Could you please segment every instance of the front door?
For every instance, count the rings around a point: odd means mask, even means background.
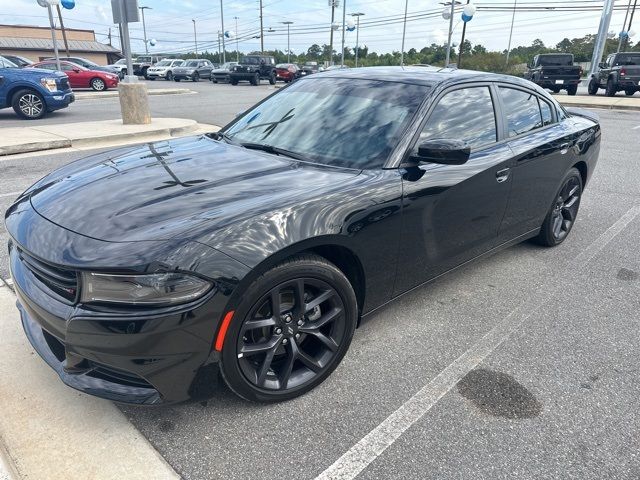
[[[492,88],[487,84],[448,91],[437,101],[413,149],[423,140],[444,139],[465,140],[471,148],[471,158],[463,165],[449,165],[429,164],[405,169],[403,173],[403,226],[399,264],[395,294],[399,294],[444,272],[496,246],[499,226],[506,208],[511,182],[509,166],[512,153],[507,144],[497,144],[499,122],[495,114]]]

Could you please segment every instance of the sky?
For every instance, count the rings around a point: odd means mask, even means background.
[[[217,51],[217,32],[222,30],[219,0],[139,0],[139,5],[151,7],[146,13],[147,38],[156,40],[156,46],[149,46],[150,53],[180,53],[193,50],[195,45],[192,19],[196,20],[197,36],[200,50]],[[312,43],[328,44],[331,19],[331,10],[327,0],[263,0],[263,14],[265,50],[287,48],[287,27],[281,22],[292,21],[290,39],[291,50],[295,53],[305,52]],[[546,45],[554,45],[565,37],[574,38],[597,32],[602,8],[585,12],[567,12],[552,8],[542,11],[524,11],[528,6],[585,5],[602,6],[602,0],[517,0],[512,46],[529,45],[536,38],[542,39]],[[399,51],[401,47],[405,0],[347,0],[346,13],[362,12],[359,44],[368,46],[370,51],[384,52]],[[507,48],[512,11],[484,11],[483,6],[500,6],[511,8],[515,0],[472,0],[479,8],[467,27],[467,39],[474,44],[481,43],[491,50],[503,50]],[[442,5],[432,0],[408,0],[409,19],[407,23],[405,51],[444,41],[449,23],[441,17]],[[260,41],[251,37],[259,33],[259,0],[223,0],[225,28],[231,35],[226,50],[235,50],[237,37],[240,51],[247,52],[260,50]],[[106,43],[109,26],[112,30],[114,45],[118,45],[118,34],[111,15],[111,4],[109,0],[77,0],[74,10],[63,10],[64,26],[95,30],[98,40]],[[35,0],[0,0],[0,24],[48,25],[47,10],[39,6]],[[614,11],[610,31],[617,33],[622,30],[627,0],[616,0],[620,10]],[[142,23],[130,24],[133,51],[139,53],[144,51]],[[459,42],[463,24],[455,14],[453,42]],[[345,44],[352,47],[356,45],[356,32],[346,32]],[[341,31],[334,34],[334,48],[340,51]],[[336,21],[342,22],[343,2],[336,11]],[[635,30],[639,32],[635,40],[640,36],[640,13],[638,11]],[[392,17],[395,23],[384,25],[385,17]],[[433,16],[412,18],[426,12],[433,12]]]

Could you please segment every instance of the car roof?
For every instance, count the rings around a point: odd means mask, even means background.
[[[319,78],[331,77],[338,78],[351,78],[406,83],[433,87],[442,84],[452,84],[470,81],[488,81],[495,82],[500,81],[532,88],[536,86],[528,81],[515,76],[468,70],[426,66],[392,66],[390,67],[372,67],[326,70],[316,74],[312,77]]]

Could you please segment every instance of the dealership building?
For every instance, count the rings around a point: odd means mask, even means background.
[[[50,27],[45,27],[10,25],[0,25],[0,55],[15,55],[25,57],[35,62],[54,56],[54,51]],[[106,65],[114,63],[123,56],[117,48],[97,41],[93,30],[86,30],[65,28],[69,49],[69,56],[82,57],[101,65]],[[55,30],[60,57],[67,56],[64,45],[62,32],[59,28]]]

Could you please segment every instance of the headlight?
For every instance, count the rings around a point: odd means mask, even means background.
[[[40,82],[44,88],[51,92],[57,91],[58,89],[57,85],[56,80],[55,78],[41,78]]]
[[[114,275],[82,272],[82,285],[81,302],[101,302],[136,305],[153,305],[158,306],[179,304],[194,300],[200,297],[210,290],[212,286],[210,282],[194,276],[180,273],[167,273],[132,275]]]

